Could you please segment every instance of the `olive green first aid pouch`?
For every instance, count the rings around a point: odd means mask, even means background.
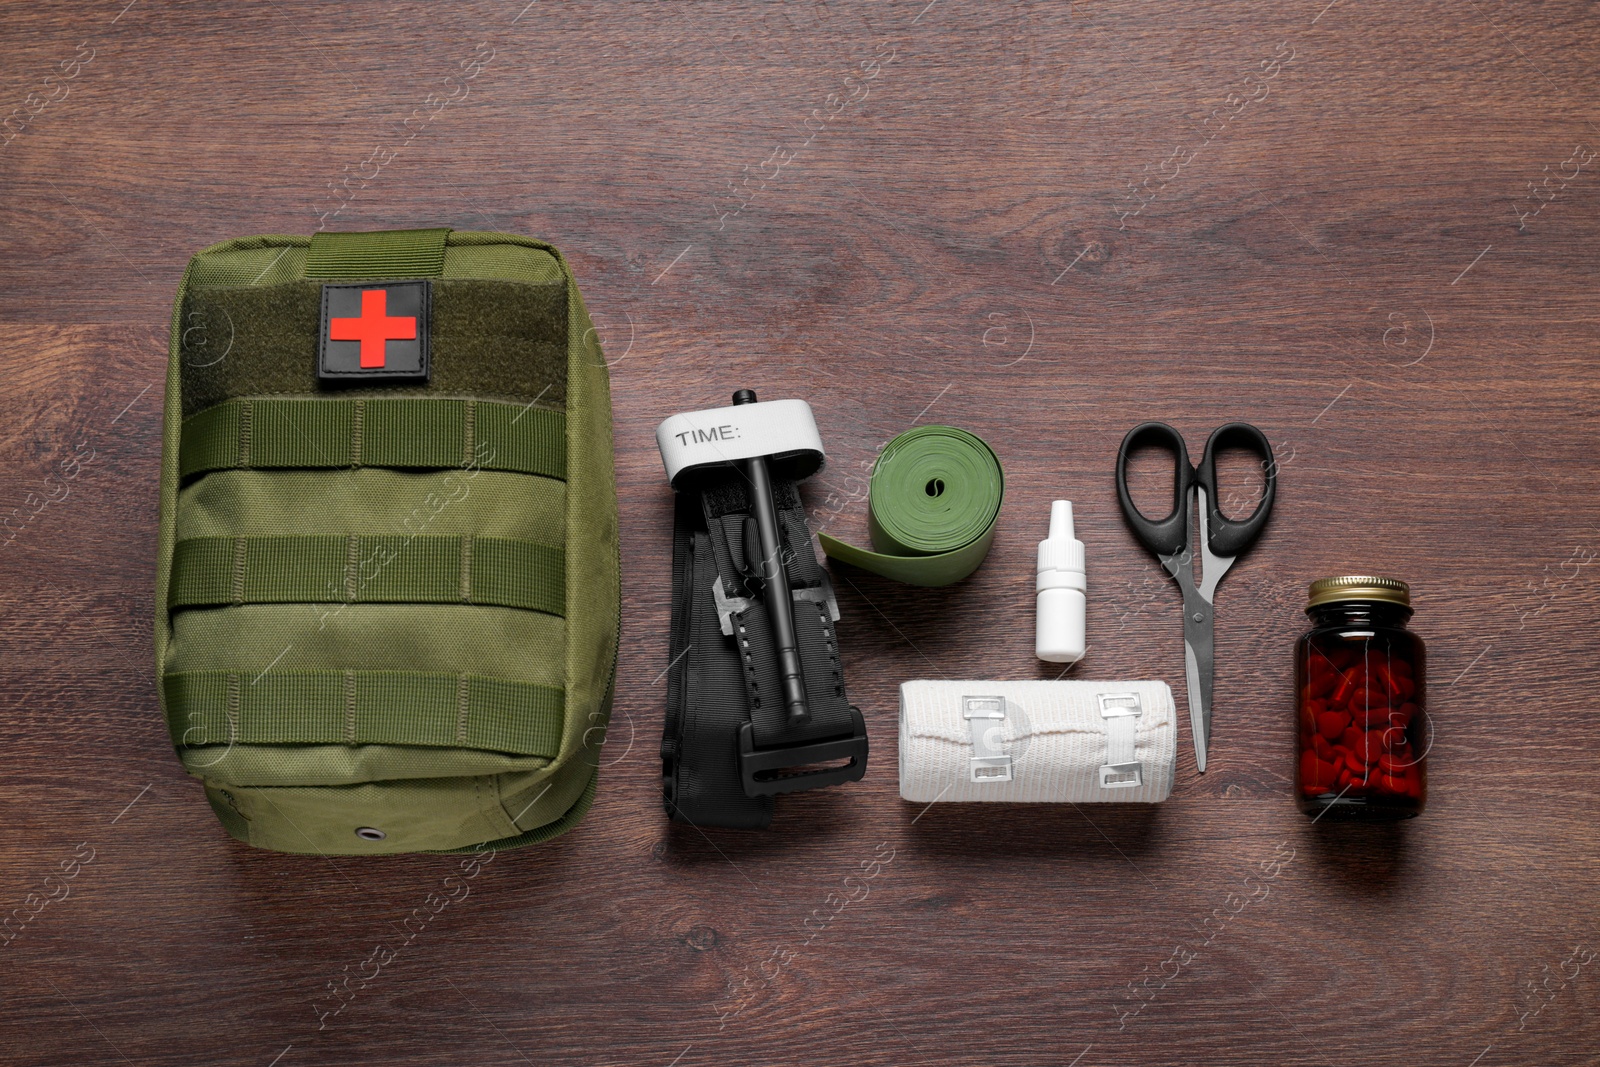
[[[592,802],[614,678],[620,612],[617,521],[607,366],[571,272],[555,247],[512,235],[438,230],[249,237],[212,246],[192,257],[176,297],[166,390],[155,643],[162,706],[178,754],[230,835],[259,847],[294,853],[357,854],[500,848],[548,839],[574,826]]]

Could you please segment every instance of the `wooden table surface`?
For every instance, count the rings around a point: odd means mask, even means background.
[[[9,4],[1,14],[0,447],[8,537],[0,554],[4,773],[0,775],[0,906],[22,919],[0,948],[0,1062],[8,1064],[503,1064],[1536,1065],[1600,1063],[1600,945],[1594,719],[1600,567],[1595,289],[1600,16],[1586,4],[1237,2],[647,4],[110,2]],[[612,364],[625,578],[619,692],[598,802],[577,832],[500,856],[374,976],[369,960],[457,866],[454,858],[329,859],[258,852],[226,837],[172,754],[153,691],[151,641],[161,386],[171,297],[192,251],[237,235],[427,225],[550,238],[570,256]],[[918,423],[958,424],[991,441],[1008,473],[999,535],[983,569],[954,588],[917,590],[837,566],[847,678],[875,746],[865,782],[786,799],[769,833],[669,826],[657,800],[672,510],[652,432],[666,414],[722,403],[739,386],[812,402],[830,462],[805,488],[814,526],[865,538],[861,478],[884,441]],[[1033,555],[1053,497],[1073,499],[1090,558],[1090,652],[1072,678],[1183,677],[1178,594],[1120,520],[1111,479],[1116,442],[1144,419],[1169,420],[1197,447],[1224,420],[1254,421],[1277,445],[1280,494],[1266,537],[1220,587],[1213,764],[1196,774],[1185,719],[1174,795],[1159,807],[912,807],[897,798],[896,686],[910,677],[1055,677],[1031,655]],[[1357,570],[1409,579],[1432,662],[1431,806],[1401,826],[1312,825],[1290,802],[1292,650],[1308,580]],[[319,1030],[330,984],[359,974],[357,999]]]

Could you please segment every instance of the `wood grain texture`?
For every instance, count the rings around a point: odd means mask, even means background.
[[[1600,599],[1595,285],[1600,186],[1595,108],[1600,17],[1584,3],[985,3],[963,0],[788,5],[202,3],[10,4],[0,14],[0,351],[0,463],[15,536],[1,549],[0,908],[40,908],[0,952],[0,1062],[7,1064],[1217,1064],[1594,1064],[1600,1055],[1599,950],[1594,709]],[[598,803],[576,833],[499,858],[403,949],[400,922],[457,868],[455,858],[327,859],[255,852],[226,838],[170,752],[150,674],[160,387],[171,296],[193,250],[232,236],[318,227],[370,229],[434,224],[544,236],[569,254],[612,361],[625,580],[619,693]],[[666,823],[657,800],[672,508],[651,434],[667,413],[722,403],[740,385],[814,404],[830,463],[805,489],[815,526],[864,538],[860,482],[881,444],[916,422],[945,421],[985,436],[1007,467],[1007,498],[990,560],[959,587],[920,591],[837,567],[847,677],[874,739],[870,776],[857,786],[785,799],[771,833],[703,832]],[[1090,652],[1073,677],[1183,677],[1178,595],[1119,520],[1110,472],[1121,434],[1153,417],[1174,423],[1194,445],[1230,418],[1263,426],[1281,456],[1278,509],[1263,541],[1220,587],[1214,765],[1198,776],[1185,730],[1178,788],[1158,810],[911,807],[897,799],[895,687],[911,677],[1053,677],[1031,655],[1032,555],[1053,497],[1074,499],[1091,566]],[[1412,580],[1430,653],[1434,725],[1429,812],[1401,827],[1311,826],[1289,802],[1291,651],[1307,581],[1354,568]],[[316,1006],[345,974],[361,992],[320,1031]],[[380,945],[398,953],[374,975],[363,964]]]

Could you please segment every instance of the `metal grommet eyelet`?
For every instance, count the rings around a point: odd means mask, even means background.
[[[364,840],[373,841],[379,841],[385,839],[387,835],[384,831],[371,827],[360,827],[355,830],[356,835]]]

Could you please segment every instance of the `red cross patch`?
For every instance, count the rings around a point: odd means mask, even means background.
[[[319,367],[319,379],[336,382],[426,381],[429,375],[428,317],[431,292],[427,280],[323,286]]]

